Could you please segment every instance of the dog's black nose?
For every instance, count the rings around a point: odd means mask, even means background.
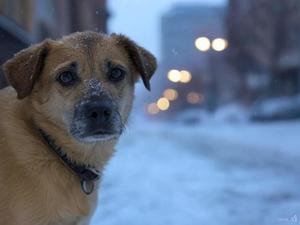
[[[112,115],[112,108],[107,103],[103,103],[94,102],[87,104],[85,107],[85,114],[88,119],[96,123],[101,123],[106,122],[110,120]]]
[[[91,97],[80,102],[76,105],[72,121],[71,128],[71,133],[76,137],[84,138],[91,137],[96,137],[114,135],[120,135],[122,131],[122,119],[118,110],[118,106],[116,102],[107,97],[106,98],[97,96],[95,97]]]

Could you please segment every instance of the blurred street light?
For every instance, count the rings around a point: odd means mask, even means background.
[[[183,71],[180,71],[181,75],[180,81],[183,83],[187,83],[190,82],[192,77],[190,72],[185,70],[181,70]]]
[[[186,70],[180,70],[182,71],[176,70],[170,70],[168,73],[168,79],[173,82],[175,83],[179,82],[186,83],[190,82],[192,78],[192,76],[190,72]]]
[[[192,92],[188,93],[187,97],[187,101],[191,104],[197,104],[201,102],[202,98],[203,97],[199,95],[201,94],[195,92]]]
[[[176,100],[178,96],[178,92],[174,89],[166,89],[163,94],[164,97],[170,101]]]
[[[170,70],[168,73],[168,78],[170,81],[175,82],[175,83],[180,81],[181,77],[181,73],[177,70]]]
[[[169,100],[167,98],[164,97],[160,98],[157,102],[157,106],[160,110],[164,111],[168,110],[168,109],[170,105]]]
[[[228,45],[228,44],[227,40],[226,40],[222,38],[217,38],[213,40],[212,43],[212,48],[216,51],[222,51],[226,49]]]
[[[157,103],[152,103],[148,105],[147,108],[148,113],[153,115],[159,113],[159,109],[156,104]]]
[[[205,52],[209,50],[211,46],[210,40],[206,37],[200,37],[196,39],[195,42],[195,46],[196,46],[198,50]]]

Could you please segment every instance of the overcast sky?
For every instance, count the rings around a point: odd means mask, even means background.
[[[112,32],[121,33],[125,34],[140,44],[153,52],[156,56],[160,57],[160,51],[159,47],[160,43],[160,19],[162,15],[170,9],[173,5],[178,3],[193,4],[222,5],[226,4],[226,0],[108,0],[109,5],[109,9],[111,16],[109,22],[109,31]]]

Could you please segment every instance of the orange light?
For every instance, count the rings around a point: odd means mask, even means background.
[[[193,92],[189,92],[191,93],[188,93],[187,97],[187,101],[191,104],[197,104],[201,102],[202,101],[202,97],[199,93]]]
[[[181,73],[177,70],[170,70],[168,73],[168,78],[170,81],[175,82],[175,83],[180,81],[181,77]]]
[[[159,113],[159,109],[156,104],[157,103],[152,103],[148,105],[147,108],[148,113],[154,115],[158,113]]]
[[[168,109],[170,105],[170,104],[168,99],[163,97],[164,98],[160,98],[157,102],[157,106],[160,110],[164,111],[168,110]]]
[[[192,77],[190,72],[185,70],[181,70],[183,71],[180,71],[181,75],[180,81],[183,83],[187,83],[191,81]]]
[[[200,37],[195,40],[195,45],[198,50],[205,52],[209,50],[211,46],[210,40],[206,37]]]
[[[169,100],[172,101],[176,100],[178,96],[178,92],[174,89],[166,89],[163,94],[164,97]]]

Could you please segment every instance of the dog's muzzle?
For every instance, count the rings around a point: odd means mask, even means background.
[[[122,121],[116,105],[112,100],[105,98],[98,97],[90,98],[79,103],[75,108],[73,119],[71,126],[71,134],[76,138],[85,141],[90,141],[105,140],[115,138],[119,136],[122,132]]]

